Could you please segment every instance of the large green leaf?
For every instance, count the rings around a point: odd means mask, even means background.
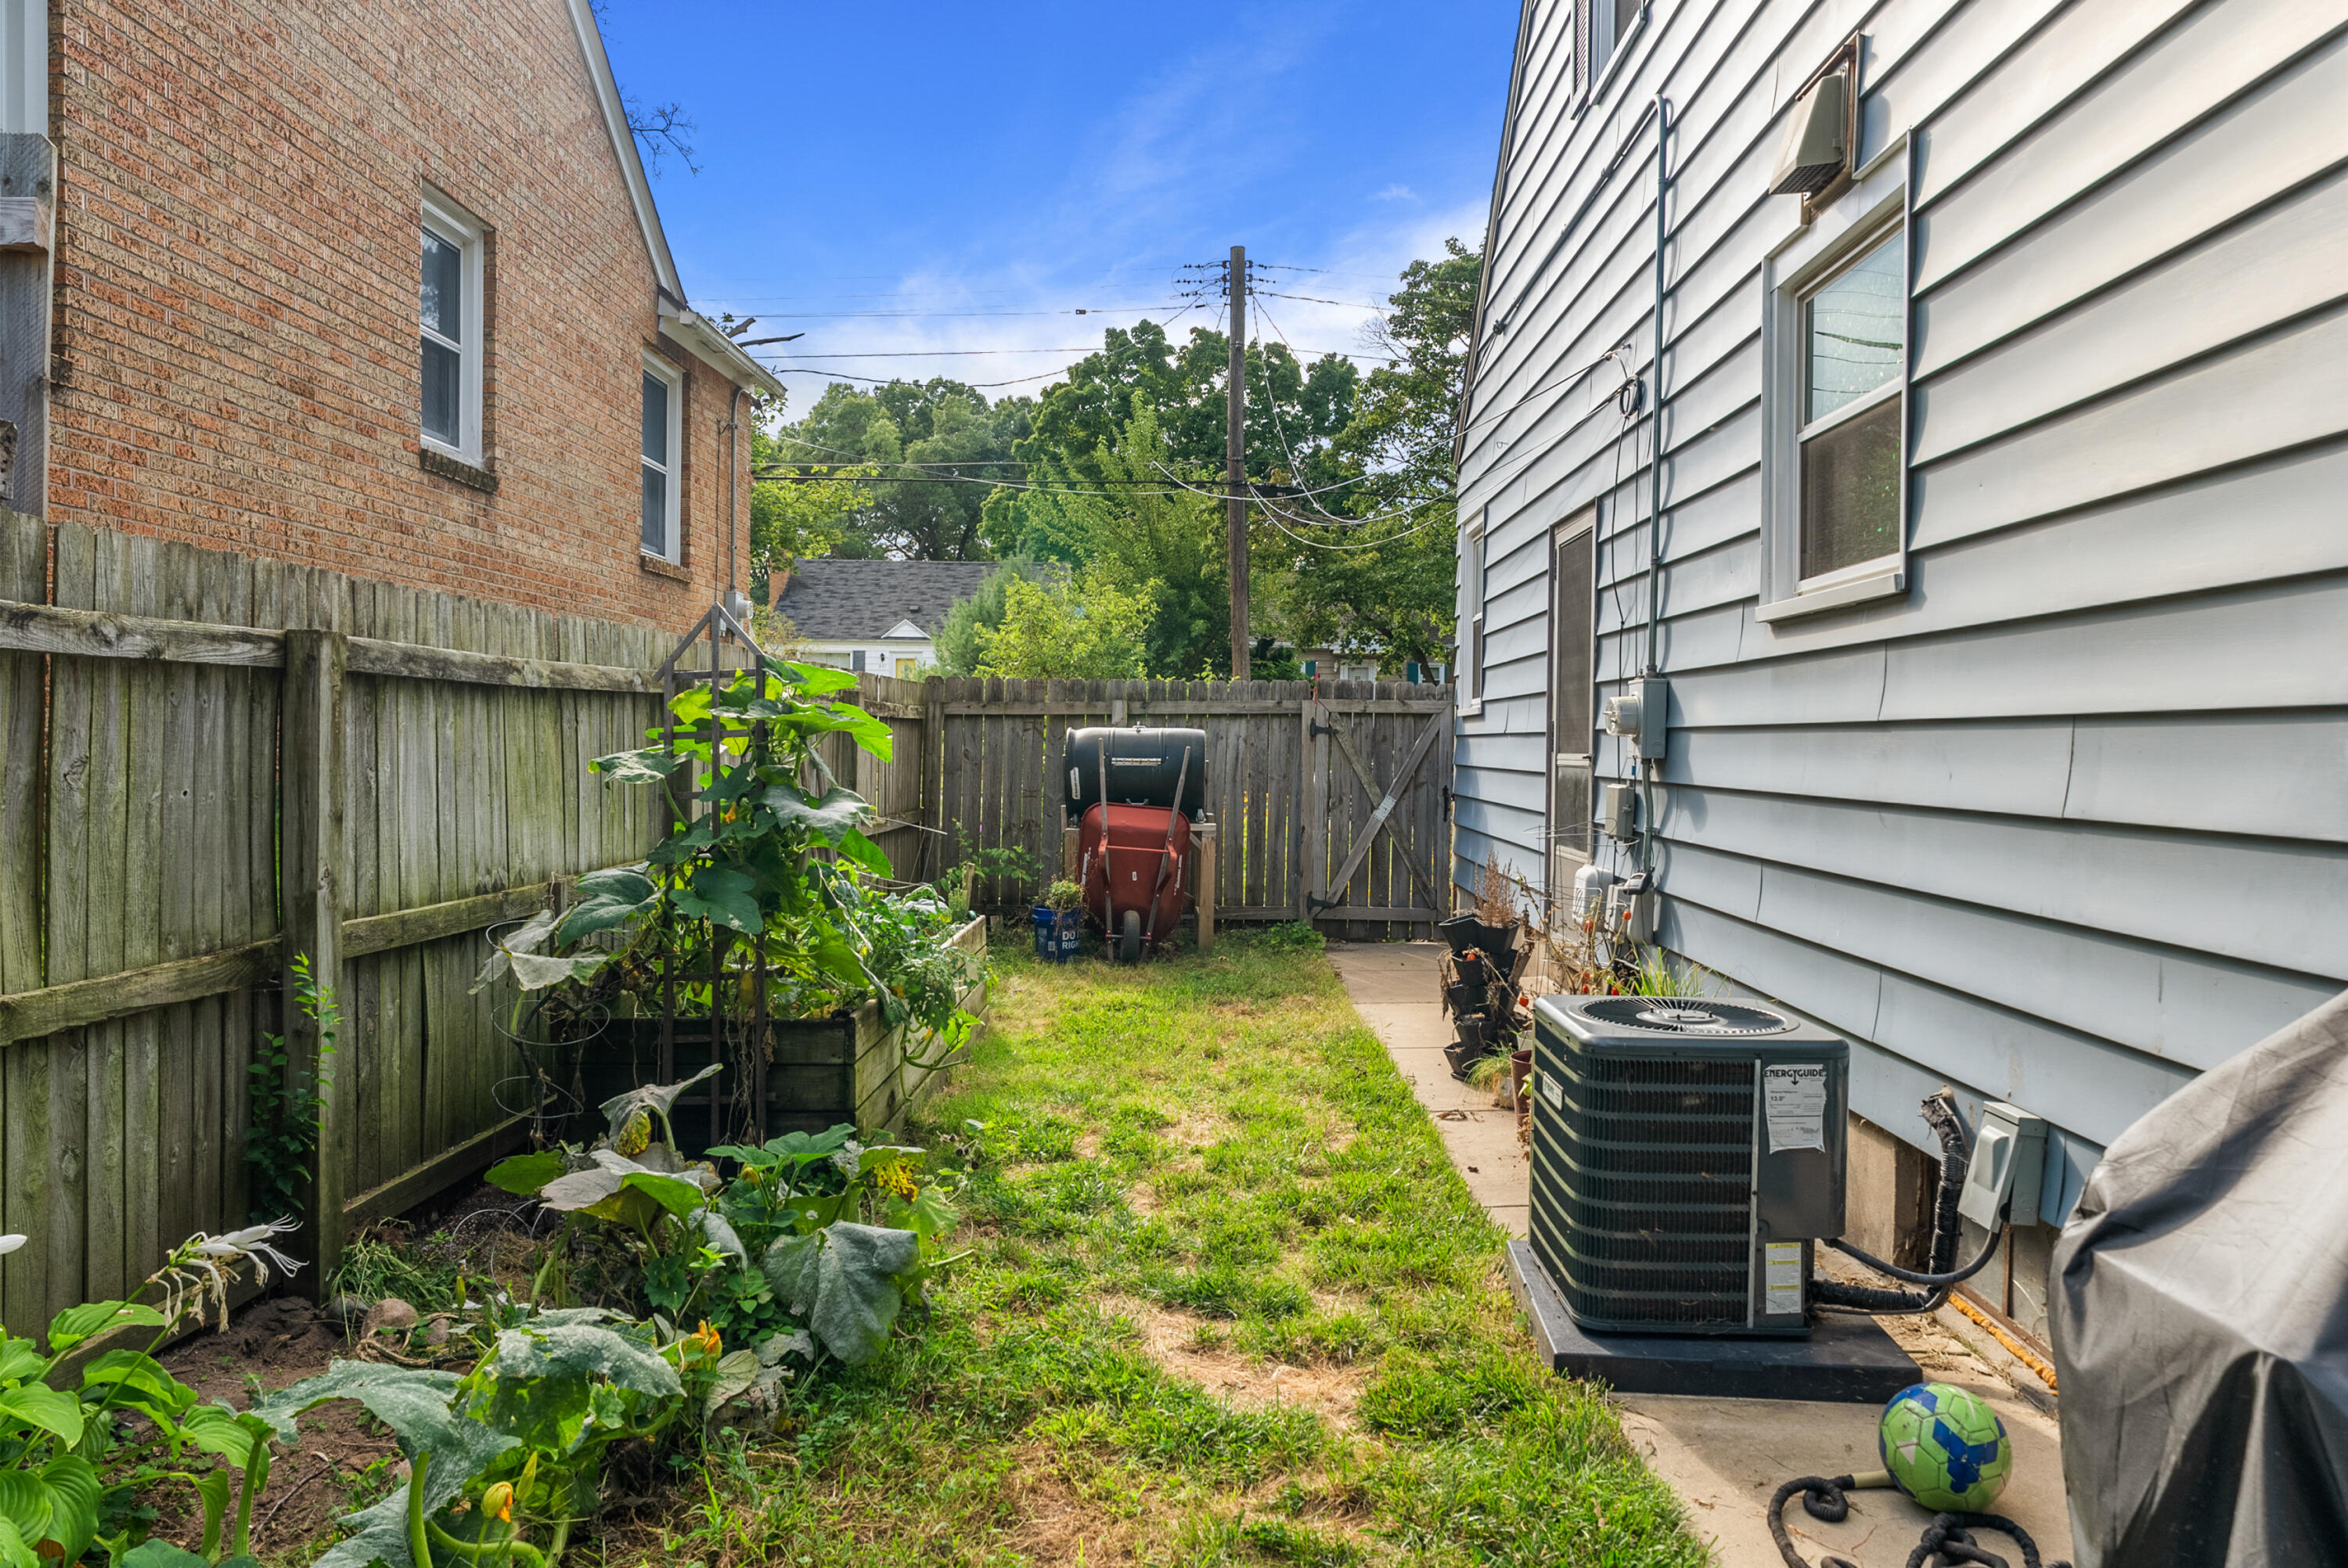
[[[5,1516],[0,1516],[0,1568],[40,1568],[40,1561],[18,1528]]]
[[[166,1317],[153,1307],[126,1301],[100,1301],[74,1306],[58,1314],[51,1322],[48,1341],[52,1353],[62,1351],[113,1328],[133,1327],[160,1327],[168,1323]],[[0,1379],[9,1376],[4,1365],[0,1365]]]
[[[887,724],[854,704],[836,703],[792,715],[789,724],[804,733],[846,732],[858,746],[884,762],[891,759],[894,738]]]
[[[274,1424],[265,1418],[252,1412],[240,1412],[218,1402],[191,1410],[179,1424],[180,1432],[189,1441],[242,1469],[248,1464],[256,1440],[267,1441]]]
[[[38,1541],[46,1532],[49,1513],[48,1491],[36,1472],[14,1468],[0,1468],[0,1521],[9,1522],[27,1541]]]
[[[9,1384],[39,1378],[47,1363],[30,1339],[11,1337],[0,1332],[0,1384]]]
[[[880,1349],[903,1302],[895,1276],[911,1272],[919,1262],[919,1237],[912,1232],[839,1221],[812,1235],[786,1236],[774,1243],[766,1255],[764,1268],[777,1293],[795,1316],[803,1317],[826,1350],[848,1365],[860,1364]]]
[[[759,797],[783,827],[802,827],[829,843],[838,844],[845,835],[861,826],[874,815],[870,804],[857,793],[836,784],[813,802],[793,784],[785,783],[767,787]]]
[[[376,1563],[386,1568],[416,1568],[409,1548],[407,1514],[408,1488],[404,1482],[385,1498],[363,1511],[344,1516],[340,1522],[349,1533],[315,1561],[310,1568],[369,1568]]]
[[[487,1172],[485,1179],[491,1184],[518,1195],[535,1196],[547,1184],[564,1173],[568,1167],[567,1158],[559,1151],[546,1151],[511,1156],[498,1163]]]
[[[894,877],[894,867],[888,856],[863,832],[852,830],[841,836],[838,847],[841,859],[856,864],[880,877]]]
[[[695,870],[688,884],[672,888],[671,900],[682,913],[755,937],[762,931],[764,919],[754,893],[755,881],[748,874],[725,866],[705,866]]]
[[[202,1556],[160,1540],[149,1540],[114,1560],[114,1568],[242,1568],[245,1565],[259,1568],[254,1559],[248,1556],[230,1557],[215,1565]]]
[[[95,1538],[99,1526],[102,1487],[98,1472],[88,1460],[70,1453],[53,1459],[37,1472],[47,1491],[49,1517],[43,1537],[62,1546],[62,1563],[76,1564]]]
[[[142,1353],[116,1349],[96,1358],[83,1370],[82,1386],[85,1393],[117,1407],[137,1409],[154,1418],[175,1418],[196,1404],[197,1391],[180,1381],[158,1362]]]
[[[369,1362],[334,1360],[326,1371],[256,1399],[250,1412],[269,1421],[278,1440],[290,1445],[298,1440],[296,1417],[318,1404],[337,1399],[366,1400],[380,1390],[393,1388],[424,1399],[436,1399],[444,1409],[458,1390],[459,1379],[454,1373],[396,1367]]]
[[[667,779],[680,760],[664,747],[654,746],[592,759],[589,764],[590,769],[605,774],[611,782],[655,783]],[[703,711],[706,708],[705,689],[695,688],[704,692]]]
[[[36,1382],[0,1390],[0,1416],[55,1434],[69,1446],[79,1442],[84,1424],[78,1399]]]
[[[620,1387],[656,1397],[674,1398],[682,1394],[676,1372],[655,1352],[608,1327],[590,1325],[572,1325],[541,1329],[531,1326],[501,1331],[495,1348],[499,1383],[510,1378],[529,1378],[594,1375]]]
[[[642,871],[630,867],[602,870],[582,876],[577,886],[577,900],[556,926],[553,938],[560,944],[572,943],[586,936],[623,925],[655,907],[659,899],[656,886]]]
[[[780,661],[768,661],[769,668],[781,674],[806,695],[819,697],[839,691],[855,688],[859,683],[854,672],[834,667]]]

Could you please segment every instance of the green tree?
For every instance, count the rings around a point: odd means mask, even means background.
[[[1188,679],[1229,669],[1229,597],[1223,502],[1206,490],[1210,479],[1202,468],[1182,460],[1157,410],[1144,399],[1113,442],[1103,442],[1081,465],[1053,454],[1030,466],[1036,489],[997,492],[991,504],[994,518],[1038,554],[1079,565],[1091,580],[1148,600],[1152,611],[1144,637],[1147,672],[1159,677]]]
[[[1143,639],[1154,613],[1148,592],[1128,593],[1099,579],[1045,585],[1016,576],[1006,582],[1006,610],[1000,628],[983,634],[985,645],[977,672],[985,676],[1095,680],[1137,677],[1144,671]]]
[[[1359,482],[1334,493],[1267,503],[1268,517],[1251,534],[1256,548],[1282,563],[1267,580],[1289,631],[1303,643],[1353,643],[1394,659],[1443,661],[1455,620],[1456,485],[1452,446],[1482,259],[1452,239],[1442,259],[1410,262],[1373,334],[1391,362],[1363,379],[1347,422],[1328,442],[1327,461]]]
[[[1008,588],[1013,579],[1035,573],[1035,562],[1010,561],[986,575],[971,597],[956,601],[950,609],[934,641],[941,671],[949,675],[978,674],[988,636],[1003,624],[1008,607]]]
[[[981,528],[983,501],[993,484],[1020,477],[1011,447],[1028,432],[1033,402],[1011,398],[991,406],[982,394],[957,382],[935,377],[924,384],[895,383],[870,391],[832,384],[799,422],[780,428],[772,439],[778,457],[789,464],[863,466],[880,477],[857,486],[860,504],[846,514],[833,552],[841,556],[962,560],[991,559]]]
[[[859,478],[879,471],[870,466],[800,465],[792,479],[757,479],[751,491],[749,548],[752,599],[761,604],[767,601],[769,573],[796,560],[835,554],[850,533],[850,518],[866,502]],[[780,444],[763,431],[753,431],[754,470],[770,474],[788,462]]]

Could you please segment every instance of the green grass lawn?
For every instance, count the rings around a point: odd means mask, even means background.
[[[1705,1557],[1595,1394],[1540,1367],[1502,1283],[1503,1233],[1488,1223],[1447,1161],[1437,1132],[1317,950],[1234,938],[1214,951],[1121,969],[1089,961],[1060,969],[1000,952],[990,1030],[915,1133],[983,1121],[985,1156],[964,1201],[970,1257],[942,1292],[932,1321],[860,1370],[819,1378],[788,1445],[712,1457],[704,1505],[668,1519],[660,1554],[679,1564],[1702,1564]],[[607,1561],[628,1562],[654,1542],[607,1536]]]

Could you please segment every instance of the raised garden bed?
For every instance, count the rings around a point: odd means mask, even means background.
[[[940,1086],[944,1064],[924,1066],[921,1061],[942,1050],[938,1041],[921,1038],[918,1024],[886,1025],[878,999],[868,999],[856,1009],[822,1018],[778,1020],[769,1023],[771,1055],[765,1074],[765,1137],[792,1131],[816,1132],[850,1122],[867,1140],[901,1134],[906,1114]],[[580,1072],[589,1106],[639,1084],[676,1081],[701,1071],[712,1059],[707,1019],[676,1020],[673,1061],[662,1062],[660,1018],[615,1019],[581,1050]],[[731,1140],[713,1109],[729,1106],[736,1092],[736,1070],[731,1067],[677,1100],[671,1118],[684,1153],[694,1154]],[[948,944],[977,956],[986,951],[986,919],[975,916],[952,933]],[[959,999],[962,1010],[978,1015],[985,1004],[985,982],[981,977]]]

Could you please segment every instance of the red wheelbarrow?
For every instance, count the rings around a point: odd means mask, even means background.
[[[1170,939],[1193,888],[1191,824],[1204,800],[1205,733],[1201,730],[1097,729],[1076,730],[1067,737],[1067,811],[1079,821],[1080,884],[1089,921],[1105,934],[1110,952],[1128,963]]]

